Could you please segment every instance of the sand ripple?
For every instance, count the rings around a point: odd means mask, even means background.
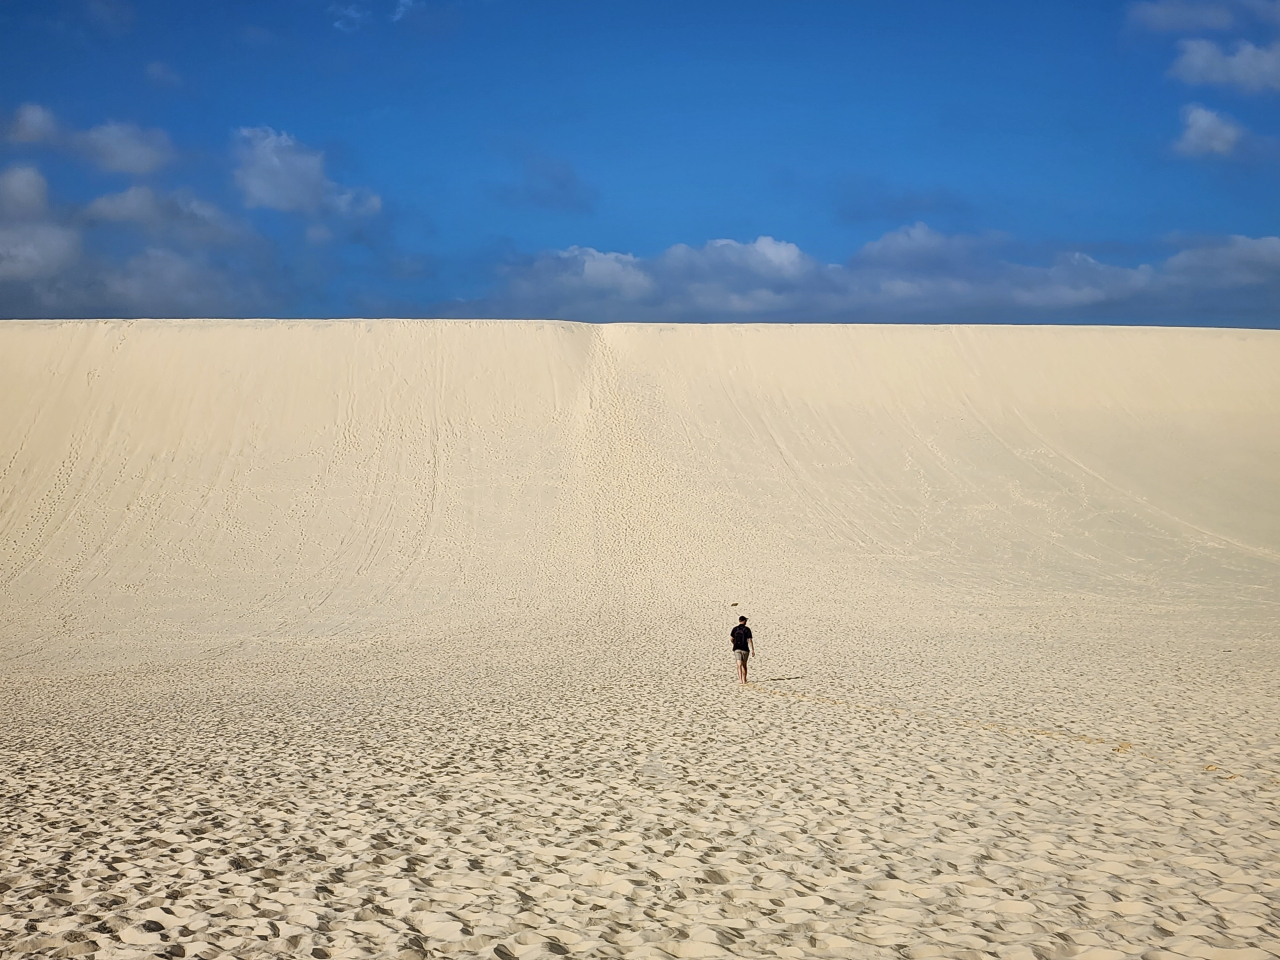
[[[547,665],[515,678],[436,669],[430,680],[411,676],[412,654],[383,650],[376,658],[313,648],[297,663],[283,646],[270,655],[90,677],[10,681],[4,693],[22,708],[5,719],[0,834],[0,943],[5,956],[366,957],[478,956],[785,957],[1111,958],[1265,960],[1280,953],[1280,839],[1274,783],[1116,751],[1107,737],[1051,738],[905,708],[845,707],[837,689],[808,698],[794,680],[737,690],[721,657],[706,655],[681,671],[630,675],[609,660],[582,663],[575,678]]]

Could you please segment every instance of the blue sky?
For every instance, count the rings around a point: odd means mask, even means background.
[[[780,320],[1106,322],[1280,326],[1280,0],[1154,0],[1150,2],[772,2],[518,3],[513,0],[286,0],[184,4],[118,0],[0,1],[0,316],[544,316],[583,320]]]

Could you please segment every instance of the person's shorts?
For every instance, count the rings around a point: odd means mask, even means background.
[[[749,655],[749,650],[734,649],[733,652],[735,659],[743,663],[747,662]]]

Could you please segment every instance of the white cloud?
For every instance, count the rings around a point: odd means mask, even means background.
[[[152,172],[172,160],[173,150],[166,132],[156,129],[145,130],[132,123],[108,122],[75,136],[76,144],[103,169],[110,172],[145,174]]]
[[[238,161],[234,179],[242,194],[246,207],[315,214],[323,211],[359,215],[374,214],[381,208],[381,197],[365,189],[341,187],[328,179],[324,170],[324,153],[299,144],[291,135],[264,126],[240,129],[236,134],[235,151]]]
[[[971,262],[983,249],[1001,241],[999,236],[983,237],[962,234],[946,235],[932,229],[921,221],[886,233],[881,237],[864,245],[855,257],[856,261],[863,266],[875,265],[900,270],[936,270],[942,268],[953,270]]]
[[[32,103],[21,104],[16,113],[9,130],[8,138],[13,142],[24,143],[45,143],[54,140],[58,134],[57,122],[51,111],[40,105]]]
[[[21,231],[0,225],[0,317],[205,317],[267,315],[278,306],[279,277],[273,276],[271,263],[248,258],[212,259],[200,251],[186,253],[156,245],[120,262],[100,257],[79,257],[79,241],[75,231],[39,223]],[[16,247],[17,256],[7,256]]]
[[[34,166],[19,165],[11,167],[0,173],[0,221],[41,219],[47,210],[47,183],[41,173]]]
[[[630,300],[646,296],[653,288],[653,283],[645,273],[637,268],[634,257],[625,254],[601,253],[590,248],[579,248],[575,247],[566,252],[568,259],[576,261],[580,271],[577,275],[582,285],[593,291],[618,294]]]
[[[397,0],[396,6],[391,18],[392,21],[399,21],[411,10],[417,5],[416,0]]]
[[[656,289],[654,282],[642,268],[637,258],[631,254],[603,252],[587,247],[573,246],[565,250],[553,252],[535,264],[535,271],[518,278],[517,282],[531,295],[559,289],[570,294],[582,294],[588,296],[619,297],[624,300],[641,300]]]
[[[163,195],[143,185],[98,198],[76,213],[70,224],[56,221],[48,206],[48,185],[38,169],[29,165],[14,165],[0,172],[0,317],[217,316],[268,312],[277,292],[286,283],[272,250],[247,225],[234,222],[213,205],[181,190]],[[133,245],[118,243],[120,226],[145,230],[151,242],[142,254],[124,259],[115,252]],[[96,244],[82,256],[80,228],[106,232],[106,244]]]
[[[364,216],[376,214],[381,210],[382,202],[380,196],[364,188],[334,188],[327,197],[327,201],[330,208],[336,213]]]
[[[647,261],[628,253],[606,252],[578,245],[538,257],[509,274],[509,298],[545,306],[554,313],[553,304],[573,302],[608,315],[618,312],[674,309],[680,312],[724,311],[747,314],[784,306],[786,298],[809,283],[820,280],[825,267],[792,244],[763,236],[750,243],[716,239],[697,249],[679,243]]]
[[[280,276],[272,251],[245,225],[234,222],[215,206],[184,191],[162,194],[142,185],[99,197],[74,215],[73,225],[55,222],[48,206],[46,182],[38,169],[30,166],[13,166],[0,173],[0,316],[20,317],[173,316],[243,315],[246,311],[261,313],[272,300],[271,290],[280,286]],[[120,225],[144,229],[152,241],[141,254],[123,259],[115,251],[133,246],[116,242]],[[105,244],[96,244],[83,255],[81,230],[108,231]]]
[[[47,183],[38,169],[29,165],[14,165],[0,172],[0,282],[37,280],[53,276],[75,261],[79,251],[79,235],[75,230],[47,222]]]
[[[800,279],[819,267],[818,263],[806,255],[793,243],[776,240],[769,236],[762,236],[747,244],[725,239],[712,240],[699,250],[680,243],[671,247],[662,256],[665,270],[673,274],[695,279],[732,274],[745,277],[769,277],[776,282],[785,283]]]
[[[79,236],[74,230],[49,223],[19,223],[0,225],[0,281],[31,280],[51,277],[60,272],[75,260],[79,251]]]
[[[203,316],[224,314],[238,301],[234,279],[197,258],[183,255],[164,248],[150,248],[128,261],[121,270],[108,273],[102,278],[103,296],[109,302],[120,304],[128,315],[137,315],[139,308],[159,316]]]
[[[916,320],[955,321],[1131,319],[1183,320],[1188,313],[1220,320],[1228,310],[1274,318],[1280,286],[1280,238],[1236,238],[1179,252],[1162,263],[1119,266],[1103,263],[1080,251],[1065,251],[1047,264],[1018,262],[999,255],[1010,244],[1001,238],[942,234],[918,223],[889,233],[866,244],[844,264],[826,264],[788,243],[764,236],[750,243],[718,239],[698,248],[678,244],[650,258],[580,246],[548,252],[509,269],[504,289],[494,297],[449,308],[456,315],[560,317],[596,321],[764,320],[787,321]]]
[[[164,231],[186,243],[219,243],[243,236],[245,230],[224,214],[217,206],[181,190],[162,196],[146,186],[134,186],[122,192],[98,197],[85,208],[84,215],[87,220],[121,223],[134,223],[154,231]]]
[[[105,195],[94,200],[85,210],[88,218],[120,222],[131,222],[147,223],[162,219],[159,200],[149,187],[136,186],[120,193]]]
[[[1229,30],[1235,25],[1236,17],[1229,7],[1220,3],[1189,2],[1189,0],[1152,0],[1152,2],[1140,2],[1131,4],[1128,15],[1130,22],[1153,31],[1186,32],[1201,30]]]
[[[360,3],[332,3],[329,8],[329,13],[335,17],[334,27],[345,32],[354,32],[367,20],[370,14],[369,10]]]
[[[267,315],[296,300],[298,287],[310,289],[325,281],[315,272],[285,270],[278,248],[256,232],[251,225],[185,189],[165,191],[143,183],[100,196],[85,204],[50,212],[46,180],[33,165],[22,164],[0,169],[0,316],[29,317],[243,316]],[[262,128],[238,134],[236,179],[248,205],[315,215],[306,236],[313,242],[323,241],[337,218],[375,213],[382,201],[369,191],[336,184],[325,175],[323,154],[271,130]],[[159,146],[135,135],[138,128],[109,124],[84,133],[60,130],[43,109],[19,117],[27,126],[55,130],[51,136],[60,148],[91,153],[105,165],[135,170],[151,168]],[[375,244],[376,228],[348,224],[361,243]],[[146,248],[135,255],[141,238]]]
[[[51,111],[41,105],[30,103],[19,106],[9,130],[9,139],[14,142],[48,145],[83,153],[102,169],[111,172],[138,174],[150,173],[167,163],[173,158],[174,152],[167,134],[160,129],[144,129],[135,124],[111,121],[81,132],[62,130]]]
[[[243,194],[245,205],[251,208],[260,207],[284,211],[317,212],[322,205],[330,183],[324,175],[323,153],[302,148],[288,133],[278,133],[270,127],[241,128],[237,134],[236,150],[239,162],[233,178]]]
[[[1180,54],[1170,69],[1170,75],[1191,84],[1207,84],[1236,87],[1247,92],[1257,92],[1267,90],[1280,90],[1280,40],[1267,47],[1258,47],[1248,41],[1238,41],[1230,54],[1215,42],[1201,39],[1179,41]]]
[[[1192,103],[1184,107],[1182,114],[1184,123],[1183,133],[1173,146],[1176,152],[1189,156],[1203,156],[1213,154],[1226,157],[1233,152],[1246,132],[1244,128],[1230,119],[1199,104]]]
[[[1280,237],[1253,238],[1242,236],[1231,236],[1225,243],[1186,250],[1172,256],[1165,264],[1166,274],[1170,281],[1181,285],[1215,289],[1269,285],[1275,285],[1280,277]]]

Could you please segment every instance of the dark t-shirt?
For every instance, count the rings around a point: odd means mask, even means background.
[[[735,650],[750,650],[749,642],[752,637],[751,631],[746,625],[740,624],[731,629],[732,648]]]

